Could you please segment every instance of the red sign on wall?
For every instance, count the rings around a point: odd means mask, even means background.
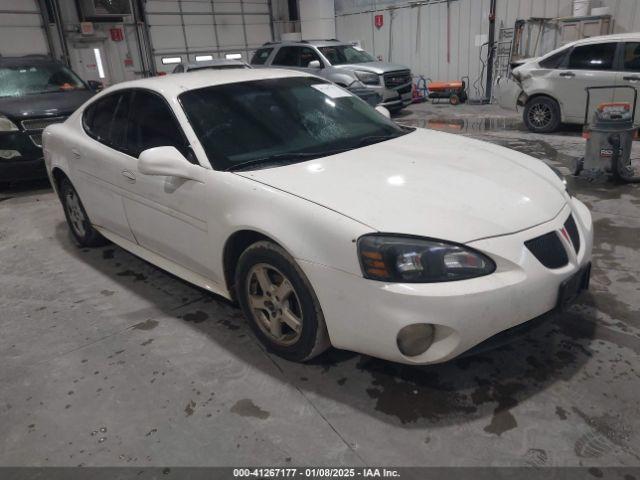
[[[123,30],[120,28],[111,28],[110,31],[110,36],[112,41],[117,42],[122,41],[124,38]]]
[[[381,14],[377,15],[375,15],[374,20],[375,27],[379,29],[380,28],[383,26],[384,22],[384,16]]]

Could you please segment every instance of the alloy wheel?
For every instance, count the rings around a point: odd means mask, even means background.
[[[65,203],[70,223],[75,233],[80,237],[84,237],[86,234],[85,223],[86,219],[81,206],[80,201],[75,191],[69,189],[65,196]]]
[[[265,263],[260,263],[253,266],[249,272],[246,283],[247,296],[253,319],[263,333],[272,341],[281,346],[288,346],[296,343],[300,338],[302,331],[303,317],[301,303],[290,280],[279,270],[273,266]]]
[[[543,129],[549,125],[552,120],[553,114],[550,107],[546,104],[538,103],[531,107],[528,113],[528,118],[529,122],[537,128]]]

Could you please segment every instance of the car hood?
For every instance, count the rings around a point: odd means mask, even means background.
[[[286,166],[236,173],[243,176],[316,203],[356,220],[378,231],[417,235],[464,243],[479,239],[518,232],[552,220],[566,204],[562,183],[543,162],[523,154],[488,143],[430,130],[418,129],[411,133],[395,139],[328,157]]]
[[[370,62],[351,64],[336,65],[334,68],[341,68],[351,70],[360,70],[369,71],[373,73],[379,74],[383,74],[389,72],[403,70],[409,70],[409,67],[401,65],[382,62],[376,62]]]
[[[94,92],[87,90],[77,90],[79,91],[57,92],[29,95],[21,97],[0,97],[0,113],[13,119],[22,119],[30,117],[39,117],[65,115],[69,115],[94,94]]]

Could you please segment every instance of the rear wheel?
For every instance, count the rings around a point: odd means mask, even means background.
[[[456,94],[452,94],[449,99],[450,104],[454,106],[456,106],[460,103],[460,99],[458,95]]]
[[[529,130],[535,133],[550,133],[555,131],[559,128],[561,117],[559,104],[553,99],[548,97],[540,96],[532,99],[527,102],[523,114],[523,119],[526,126]]]
[[[240,257],[236,274],[237,298],[252,329],[261,342],[271,351],[287,359],[295,361],[306,361],[320,354],[330,346],[323,315],[318,301],[308,280],[292,258],[280,247],[272,242],[262,241],[251,245]]]
[[[75,189],[71,183],[67,178],[62,178],[59,185],[60,196],[66,219],[73,237],[80,246],[87,247],[104,245],[107,241],[98,231],[93,228],[82,203]]]

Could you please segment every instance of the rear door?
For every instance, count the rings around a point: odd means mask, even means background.
[[[616,101],[633,103],[634,99],[634,94],[631,88],[635,89],[636,94],[640,95],[640,41],[621,42],[620,51],[620,64],[618,76],[618,85],[623,86],[632,87],[628,89],[619,88],[616,94]],[[640,115],[637,108],[635,118],[636,122],[640,121]]]
[[[585,114],[587,94],[585,88],[590,87],[598,87],[617,86],[618,76],[614,67],[616,56],[617,42],[598,43],[575,46],[571,52],[566,63],[566,68],[558,69],[551,78],[554,84],[552,90],[557,92],[557,98],[560,102],[563,113],[563,118],[567,121],[575,123],[583,123]],[[613,101],[616,89],[604,89],[592,92],[589,110],[592,111],[600,103]]]
[[[129,90],[121,90],[101,98],[85,109],[82,120],[85,133],[78,142],[71,146],[72,166],[75,175],[81,179],[74,185],[77,189],[92,223],[130,241],[135,241],[127,222],[122,199],[124,178],[135,168],[135,161],[118,150],[123,147],[125,140],[125,131],[131,94]]]

